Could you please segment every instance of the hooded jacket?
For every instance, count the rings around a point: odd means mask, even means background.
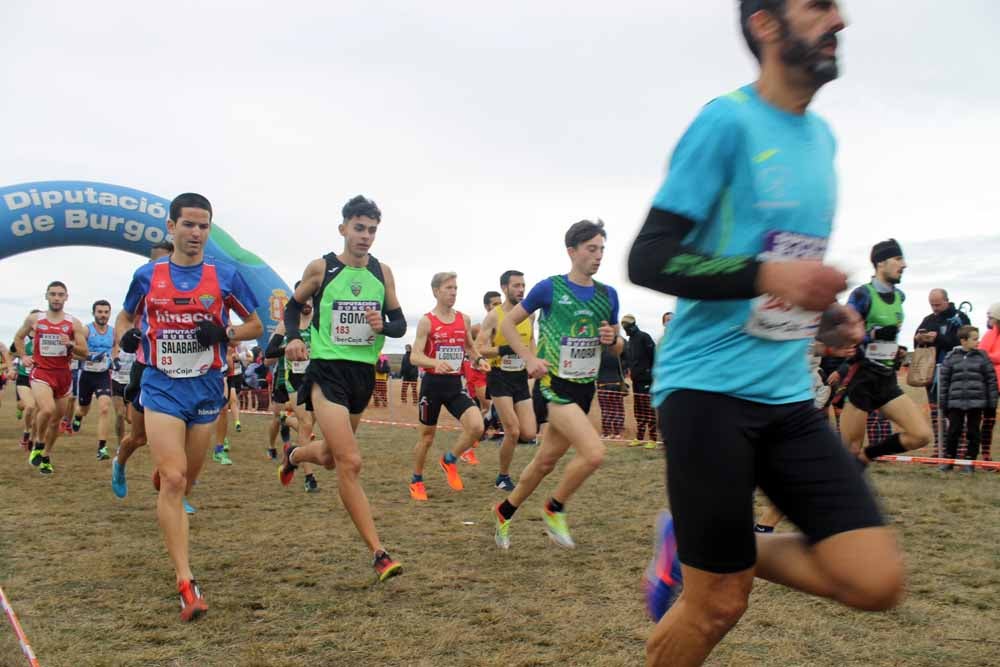
[[[933,345],[936,349],[936,363],[941,364],[952,349],[961,344],[958,338],[958,331],[961,326],[970,324],[970,320],[966,314],[958,310],[953,303],[949,302],[948,308],[940,314],[933,313],[924,318],[917,329],[929,332],[934,332],[938,334]],[[922,347],[914,338],[914,347]]]

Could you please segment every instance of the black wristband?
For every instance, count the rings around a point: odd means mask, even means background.
[[[384,336],[392,338],[400,338],[404,336],[407,328],[407,324],[401,308],[397,308],[383,313],[384,323],[382,332]]]
[[[300,318],[302,310],[304,304],[299,303],[293,295],[288,301],[285,308],[283,320],[286,332],[285,337],[287,341],[298,340],[302,340],[299,325]]]

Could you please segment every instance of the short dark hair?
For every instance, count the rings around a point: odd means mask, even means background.
[[[157,243],[152,246],[151,250],[163,250],[167,252],[172,254],[174,250],[174,245],[172,241],[165,239]]]
[[[565,234],[565,244],[567,248],[574,248],[587,241],[593,238],[599,234],[606,239],[607,234],[604,228],[604,223],[599,218],[596,222],[588,220],[582,220],[573,224]]]
[[[516,270],[506,270],[500,277],[500,283],[501,287],[505,287],[509,284],[512,277],[523,277],[524,273]]]
[[[357,195],[349,200],[342,208],[342,216],[344,221],[357,217],[367,217],[380,222],[381,218],[381,211],[374,201],[361,195]]]
[[[68,291],[66,284],[61,281],[53,281],[48,284],[46,288],[46,292],[53,287],[60,287]]]
[[[106,300],[102,299],[94,302],[92,306],[92,314],[96,313],[96,308],[99,306],[105,306],[111,309],[111,303]]]
[[[490,302],[495,298],[502,298],[502,296],[499,292],[495,291],[488,291],[484,294],[483,301],[483,306],[489,306]]]
[[[758,11],[766,11],[776,16],[780,20],[784,19],[786,4],[786,0],[740,0],[740,25],[745,40],[751,52],[759,63],[761,59],[760,48],[752,34],[749,24],[750,17]]]
[[[200,194],[188,192],[178,195],[171,201],[169,213],[170,219],[176,222],[181,214],[183,208],[189,207],[205,210],[209,213],[210,222],[213,214],[211,204],[207,198]]]
[[[964,325],[958,329],[958,337],[960,341],[968,340],[972,332],[980,333],[978,327],[971,325]]]

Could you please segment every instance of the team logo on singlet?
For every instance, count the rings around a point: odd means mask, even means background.
[[[210,294],[201,294],[198,298],[203,307],[207,310],[211,308],[215,301],[215,297]]]
[[[362,284],[358,281],[351,281],[350,288],[352,293],[356,298],[360,295],[362,288]]]

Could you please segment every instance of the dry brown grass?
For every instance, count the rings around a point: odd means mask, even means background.
[[[121,502],[110,493],[110,463],[94,461],[93,420],[75,437],[61,439],[54,457],[56,475],[45,479],[29,468],[15,443],[18,432],[9,387],[0,414],[0,581],[14,605],[43,666],[366,665],[640,665],[650,625],[643,615],[640,588],[655,514],[664,502],[662,452],[612,446],[605,465],[570,504],[570,521],[579,546],[575,551],[559,550],[544,537],[537,511],[553,482],[546,482],[514,520],[510,553],[494,548],[488,507],[501,497],[492,487],[497,453],[492,443],[480,446],[481,467],[462,467],[467,491],[452,493],[435,467],[428,467],[429,504],[415,507],[406,494],[413,430],[363,425],[364,479],[384,542],[405,565],[404,576],[375,587],[368,557],[336,495],[333,474],[320,472],[321,494],[307,497],[298,478],[289,490],[277,485],[274,465],[263,457],[266,417],[245,417],[243,434],[233,436],[234,467],[224,468],[210,462],[191,500],[199,510],[192,520],[192,560],[212,611],[192,626],[179,623],[170,567],[156,525],[148,453],[140,450],[129,465],[130,494]],[[908,553],[911,595],[899,610],[883,615],[857,613],[762,582],[756,586],[748,615],[713,654],[713,665],[994,665],[1000,662],[1000,474],[944,477],[931,468],[885,464],[871,473]],[[9,629],[0,630],[0,665],[25,665]],[[519,447],[514,467],[523,467],[534,450]]]

